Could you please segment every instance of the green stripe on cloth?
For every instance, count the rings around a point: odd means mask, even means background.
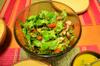
[[[5,0],[0,0],[0,12],[5,2]]]

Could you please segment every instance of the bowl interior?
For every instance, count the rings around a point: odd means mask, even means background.
[[[19,45],[33,54],[36,54],[28,50],[28,48],[24,45],[26,45],[24,36],[22,30],[21,32],[21,27],[19,23],[20,22],[25,22],[28,17],[33,15],[37,15],[41,10],[56,11],[56,9],[63,10],[63,9],[66,10],[66,11],[68,15],[68,19],[72,21],[74,24],[74,33],[76,37],[71,43],[70,46],[72,46],[67,49],[65,50],[67,51],[64,51],[58,54],[59,55],[63,54],[63,53],[67,52],[76,45],[76,44],[80,37],[81,31],[81,26],[80,21],[77,15],[76,14],[71,8],[64,4],[58,2],[52,1],[53,2],[45,1],[40,1],[42,2],[38,2],[31,5],[24,9],[18,16],[15,22],[14,28],[14,32],[15,38]],[[44,55],[38,55],[41,56],[45,57],[58,56],[56,55],[50,55],[52,56]]]

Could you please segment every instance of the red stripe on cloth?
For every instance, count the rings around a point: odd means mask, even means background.
[[[32,5],[31,4],[31,0],[27,0],[26,3],[25,7],[27,7],[26,9],[23,15],[23,17],[21,17],[23,22],[25,22],[29,12],[30,8],[29,9],[28,6]]]
[[[79,15],[79,18],[83,27],[84,24],[85,26],[84,21],[82,15]]]
[[[2,10],[2,7],[3,9],[5,2],[6,4],[6,0],[5,0],[1,3],[0,4],[0,14]]]
[[[96,24],[100,24],[100,13],[96,6],[96,4],[94,0],[90,0],[90,5],[92,6],[90,6],[93,12],[95,17],[94,17],[96,20]]]
[[[26,10],[22,12],[24,13],[19,16],[18,14],[19,17],[17,17],[21,20],[23,21],[21,22],[25,22],[25,21],[28,15],[29,9],[30,8],[26,8],[30,5],[31,5],[31,0],[26,0],[25,9]]]
[[[99,6],[100,2],[99,4],[98,0],[94,0],[95,3],[97,8],[99,11],[100,13],[100,4]]]
[[[0,18],[3,18],[8,6],[10,2],[10,0],[6,0],[6,1],[0,13]]]
[[[17,61],[20,61],[20,47],[18,50]]]
[[[99,5],[100,7],[100,2]]]
[[[100,53],[99,47],[98,47],[95,45],[90,44],[92,45],[88,46],[80,46],[81,52],[88,50],[93,51],[99,53]]]
[[[24,0],[20,1],[20,3],[18,9],[17,15],[25,8],[26,0]]]
[[[88,12],[89,11],[85,12],[82,16],[83,16],[83,18],[85,25],[91,25],[92,23],[90,16]]]
[[[13,62],[14,65],[16,63],[20,60],[18,60],[20,56],[20,48],[16,49],[15,50]]]
[[[98,4],[100,8],[100,1],[98,1]]]
[[[25,6],[26,0],[15,0],[19,3],[16,3],[15,8],[14,6],[13,13],[12,12],[11,16],[9,20],[9,24],[11,28],[12,26],[13,28],[14,22],[15,21],[17,16],[21,11],[21,9],[22,11]],[[13,23],[10,23],[11,22]]]
[[[5,13],[4,18],[5,22],[8,23],[9,19],[13,9],[14,5],[16,1],[17,0],[10,0],[10,2]]]
[[[0,53],[0,66],[12,66],[13,62],[13,61],[15,54],[16,50],[15,52],[16,49],[14,48],[10,49],[12,48],[8,48],[5,52],[4,50],[3,53]]]
[[[21,19],[22,21],[25,20],[24,18],[24,14],[26,12],[23,12],[23,14],[21,14],[19,17],[20,11],[21,13],[22,11],[25,7],[26,3],[26,0],[23,0],[23,3],[21,0],[19,4],[18,9],[17,15],[19,16],[18,19]]]

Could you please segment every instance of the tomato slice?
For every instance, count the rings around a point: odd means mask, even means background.
[[[48,24],[48,27],[51,28],[55,28],[56,26],[56,24],[54,23],[50,24]]]

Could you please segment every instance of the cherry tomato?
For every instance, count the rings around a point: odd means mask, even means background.
[[[37,36],[38,41],[39,40],[42,40],[42,36]]]
[[[51,28],[55,28],[56,26],[56,24],[54,23],[50,24],[48,24],[48,27]]]

